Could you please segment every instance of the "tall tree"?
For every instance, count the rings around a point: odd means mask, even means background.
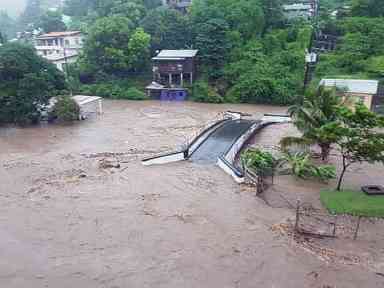
[[[282,1],[280,0],[262,0],[262,2],[265,18],[266,19],[265,32],[269,29],[278,28],[282,28],[284,23],[284,17],[282,7]]]
[[[78,17],[87,15],[89,11],[95,8],[96,1],[94,0],[66,0],[64,3],[63,11],[65,15],[72,16],[76,16]]]
[[[341,190],[343,180],[348,168],[353,164],[366,162],[373,163],[378,162],[384,164],[384,133],[377,128],[384,128],[384,117],[376,114],[370,111],[362,104],[358,104],[353,111],[347,108],[341,108],[339,113],[340,123],[336,126],[330,127],[334,134],[338,134],[337,145],[342,157],[342,169],[337,186],[337,190]]]
[[[157,8],[161,6],[162,6],[162,0],[143,0],[143,3],[146,8],[147,9],[149,10]]]
[[[191,33],[190,24],[188,18],[177,11],[173,9],[168,9],[164,7],[160,7],[149,12],[146,17],[142,20],[140,25],[147,33],[151,35],[151,48],[153,54],[156,50],[168,49],[184,49],[191,46]]]
[[[376,17],[380,17],[384,16],[384,1],[380,0],[353,0],[352,4],[352,8],[351,11],[353,16],[361,16]]]
[[[14,38],[16,35],[16,21],[9,16],[6,11],[0,10],[0,32],[2,32],[4,37],[10,38]]]
[[[126,72],[138,67],[133,67],[134,63],[138,63],[141,58],[145,59],[149,59],[148,54],[149,43],[150,39],[146,33],[140,29],[135,31],[134,26],[128,18],[117,16],[99,18],[90,29],[84,49],[84,54],[85,62],[90,70],[94,72],[98,71],[110,74],[118,74]]]
[[[57,31],[65,31],[67,28],[65,24],[62,19],[62,15],[60,12],[56,11],[47,11],[46,13],[41,16],[38,26],[40,28],[46,33]]]
[[[41,6],[41,1],[39,0],[27,0],[27,3],[25,8],[23,12],[20,17],[21,25],[23,30],[28,29],[26,30],[30,30],[37,27],[35,27],[40,18],[43,13],[43,10]]]
[[[40,115],[40,110],[41,106],[47,104],[50,97],[55,96],[57,91],[65,89],[66,87],[64,76],[54,65],[37,55],[35,50],[30,46],[17,43],[8,43],[0,47],[0,123],[25,123],[37,121]]]
[[[330,152],[332,144],[337,143],[338,135],[328,128],[332,128],[338,120],[338,111],[343,102],[342,97],[338,96],[335,89],[328,89],[320,86],[318,90],[307,93],[302,104],[295,105],[289,108],[289,112],[296,127],[303,133],[302,137],[287,137],[282,139],[281,144],[284,148],[294,144],[303,145],[310,145],[315,144],[320,147],[322,160],[327,160]]]
[[[198,32],[195,36],[195,48],[199,50],[199,54],[206,67],[209,74],[212,78],[217,78],[221,76],[220,72],[224,65],[231,49],[232,43],[228,35],[230,31],[228,24],[225,20],[217,18],[208,20],[204,23],[200,23],[195,27]]]

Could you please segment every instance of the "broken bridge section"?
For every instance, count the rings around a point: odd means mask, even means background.
[[[212,133],[189,158],[193,161],[202,164],[216,164],[219,157],[229,150],[232,145],[236,142],[238,138],[246,132],[257,121],[240,119],[230,121],[221,126]]]

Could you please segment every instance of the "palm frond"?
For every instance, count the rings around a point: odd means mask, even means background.
[[[281,145],[282,149],[285,149],[292,146],[303,146],[303,147],[312,145],[314,142],[313,140],[303,137],[283,137],[280,142],[280,147]]]

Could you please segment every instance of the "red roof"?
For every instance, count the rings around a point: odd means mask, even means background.
[[[61,32],[52,32],[44,34],[41,35],[37,37],[37,39],[48,38],[52,38],[63,37],[76,35],[81,33],[81,31],[65,31]]]

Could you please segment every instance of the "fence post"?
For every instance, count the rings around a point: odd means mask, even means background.
[[[358,219],[357,226],[356,224],[356,229],[354,235],[354,240],[358,239],[357,238],[359,229],[362,216],[359,216]]]
[[[333,237],[336,237],[336,233],[337,221],[338,220],[337,216],[334,217],[336,217],[334,222],[333,225],[334,225],[333,228]]]
[[[295,229],[295,234],[298,230],[299,223],[300,211],[300,200],[297,200],[296,213],[295,226],[294,231]]]

